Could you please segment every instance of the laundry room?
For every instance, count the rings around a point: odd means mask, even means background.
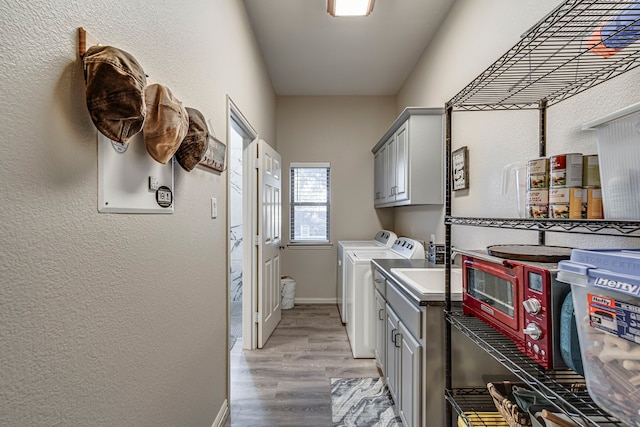
[[[194,0],[187,3],[104,1],[0,0],[3,98],[0,107],[2,168],[0,332],[0,425],[257,427],[312,426],[640,426],[638,327],[640,276],[640,155],[638,137],[640,94],[640,3],[636,0],[368,0],[361,15],[337,9],[339,0]]]

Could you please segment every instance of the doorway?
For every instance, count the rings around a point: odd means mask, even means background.
[[[229,350],[233,349],[234,345],[242,345],[242,308],[243,286],[243,253],[242,249],[243,241],[243,181],[243,136],[236,126],[230,126],[229,163],[229,225],[230,299],[230,331]]]
[[[255,297],[253,293],[253,285],[255,281],[253,265],[254,256],[251,241],[252,225],[251,221],[253,205],[252,201],[252,194],[255,190],[252,181],[253,177],[250,169],[252,160],[256,156],[252,153],[253,141],[257,138],[257,134],[230,98],[228,98],[229,172],[229,305],[229,352],[237,345],[244,349],[250,349],[255,348],[255,335],[252,318]]]

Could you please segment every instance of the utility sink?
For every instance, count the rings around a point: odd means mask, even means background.
[[[403,283],[407,286],[411,288],[427,300],[436,301],[445,301],[445,268],[391,268],[391,273]],[[462,301],[462,268],[451,268],[451,297],[452,301]]]

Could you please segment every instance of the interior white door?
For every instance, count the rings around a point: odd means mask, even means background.
[[[281,156],[263,140],[258,140],[258,147],[258,234],[257,238],[258,256],[258,349],[263,347],[281,319],[280,262],[281,228],[281,197],[282,177]]]

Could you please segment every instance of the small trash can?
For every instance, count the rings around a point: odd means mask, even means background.
[[[295,295],[295,291],[296,283],[294,279],[288,276],[281,276],[281,309],[292,309],[294,306]]]

